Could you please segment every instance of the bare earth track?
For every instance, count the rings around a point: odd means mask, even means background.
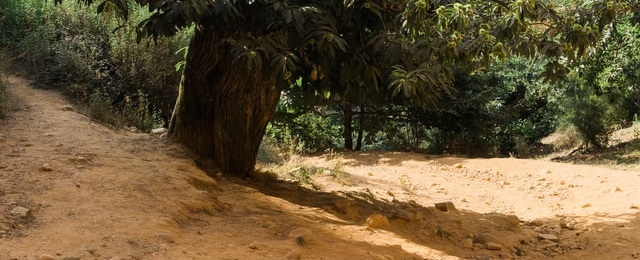
[[[640,259],[640,170],[620,171],[592,166],[581,166],[544,161],[509,159],[471,159],[404,153],[359,153],[302,158],[300,164],[323,170],[311,178],[312,185],[300,186],[262,176],[252,180],[241,180],[218,176],[214,180],[198,169],[183,149],[152,135],[105,127],[74,111],[67,100],[55,92],[33,89],[20,77],[8,77],[9,91],[20,100],[18,109],[0,122],[0,259],[550,259]],[[440,202],[452,202],[449,206],[433,207]]]

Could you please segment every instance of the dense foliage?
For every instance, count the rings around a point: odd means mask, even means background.
[[[31,75],[38,86],[46,88],[57,88],[69,95],[82,109],[96,118],[110,124],[134,126],[144,131],[168,123],[177,93],[177,86],[180,76],[174,66],[183,59],[182,55],[176,55],[176,51],[186,45],[190,34],[185,32],[172,38],[164,38],[152,43],[147,41],[137,45],[136,23],[149,14],[141,9],[135,9],[128,22],[106,14],[97,15],[94,7],[88,7],[69,2],[57,7],[39,0],[21,1],[2,1],[0,8],[2,14],[0,22],[0,44],[9,48],[9,54],[17,58],[15,62],[27,75]]]
[[[97,1],[89,8],[76,5],[76,1],[53,1],[64,6],[50,12],[50,5],[35,0],[2,2],[2,43],[25,55],[22,61],[43,85],[62,87],[80,100],[141,116],[154,122],[168,121],[173,98],[179,93],[171,122],[172,136],[224,170],[245,174],[251,171],[258,145],[266,129],[268,136],[295,151],[312,152],[339,146],[349,149],[404,149],[482,155],[526,154],[534,151],[540,139],[553,131],[560,116],[577,127],[587,142],[598,147],[606,146],[606,134],[613,124],[631,119],[638,111],[637,77],[635,70],[637,3],[633,1],[555,1],[526,0],[504,1],[382,0],[358,1],[210,0],[206,1],[118,0]],[[185,44],[189,31],[194,33],[184,59],[173,54]],[[178,75],[172,71],[175,64],[183,70],[182,84],[177,94]],[[96,8],[100,16],[86,11]],[[80,0],[85,4],[93,4],[93,0]],[[149,9],[143,11],[129,3]]]

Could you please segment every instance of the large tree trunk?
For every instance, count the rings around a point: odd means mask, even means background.
[[[183,78],[178,98],[170,124],[170,137],[192,149],[208,167],[214,167],[223,172],[245,177],[253,172],[259,147],[267,125],[274,111],[280,96],[280,91],[276,86],[274,78],[267,68],[247,69],[246,63],[239,61],[229,53],[224,41],[209,29],[198,29],[195,34],[190,46]]]

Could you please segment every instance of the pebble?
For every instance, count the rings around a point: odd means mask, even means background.
[[[31,210],[27,208],[21,207],[14,207],[10,212],[10,214],[16,217],[23,218],[27,218],[30,216],[31,212]]]
[[[46,163],[42,165],[41,168],[44,171],[53,171],[53,168],[47,163]]]
[[[493,242],[489,242],[486,244],[486,248],[490,250],[493,250],[498,251],[503,249],[503,246],[500,244]]]
[[[64,111],[72,111],[74,110],[73,106],[69,105],[66,105],[62,107],[61,110]]]
[[[555,242],[558,242],[559,240],[560,239],[556,236],[551,234],[538,234],[538,239],[543,240],[547,240]]]
[[[384,216],[380,214],[374,214],[370,216],[369,216],[366,221],[366,225],[372,228],[376,228],[380,229],[381,228],[385,228],[389,226],[389,222],[387,218]]]
[[[575,230],[576,222],[575,220],[571,219],[565,219],[560,221],[560,227],[564,229],[573,230]]]
[[[254,241],[255,242],[253,242],[248,246],[249,248],[254,250],[257,249],[258,249],[258,243]]]
[[[294,238],[296,242],[299,246],[304,246],[315,241],[315,239],[312,234],[311,230],[304,228],[298,228],[293,230],[289,233],[289,237]]]

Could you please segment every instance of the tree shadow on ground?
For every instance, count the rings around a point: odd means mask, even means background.
[[[319,209],[334,216],[343,221],[345,225],[357,225],[374,230],[380,229],[390,232],[406,240],[408,244],[440,251],[453,256],[464,258],[487,257],[514,257],[529,256],[540,257],[539,253],[535,251],[535,234],[531,230],[523,229],[519,219],[515,216],[496,213],[482,214],[470,211],[457,210],[453,205],[445,203],[428,207],[416,203],[412,201],[390,201],[379,199],[366,192],[343,192],[331,193],[309,189],[290,182],[275,180],[261,182],[237,180],[237,184],[255,189],[263,194],[285,200],[297,205]]]
[[[593,165],[610,165],[633,166],[640,163],[640,140],[630,140],[632,141],[623,142],[601,150],[591,150],[577,149],[551,159],[552,161],[559,162]]]
[[[438,160],[439,164],[448,164],[453,165],[461,162],[465,159],[452,156],[436,155],[419,153],[399,152],[377,152],[373,151],[371,152],[347,152],[339,154],[345,161],[344,164],[350,166],[377,165],[388,165],[392,166],[397,165],[402,165],[404,162],[413,161]],[[332,159],[333,154],[326,154],[322,156],[328,159]]]

